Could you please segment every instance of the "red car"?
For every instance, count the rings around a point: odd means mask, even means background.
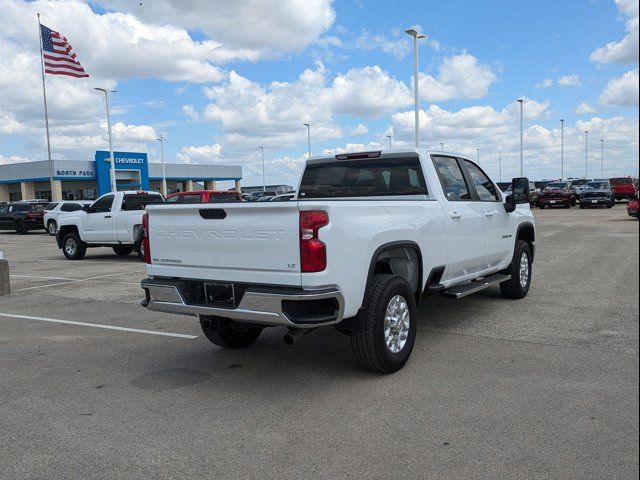
[[[543,209],[547,207],[560,206],[565,208],[569,208],[576,205],[576,200],[575,191],[569,182],[551,182],[545,186],[545,188],[539,193],[538,200],[539,209]]]
[[[637,196],[636,198],[630,200],[627,204],[627,211],[628,215],[633,217],[637,219],[639,218],[639,213],[640,201]]]
[[[616,178],[611,178],[610,182],[614,189],[615,193],[615,200],[632,199],[637,198],[638,191],[634,182],[632,178],[628,177],[618,177]]]
[[[177,192],[169,195],[165,198],[165,202],[170,204],[175,203],[181,204],[190,203],[204,203],[239,202],[243,201],[240,192],[236,191],[225,191],[203,190],[193,191]]]

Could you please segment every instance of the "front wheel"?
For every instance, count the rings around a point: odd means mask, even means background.
[[[571,206],[572,206],[570,201],[568,201],[564,204],[564,208],[567,209],[571,208]]]
[[[57,225],[55,221],[54,220],[50,220],[47,225],[47,231],[51,236],[55,236],[57,229]]]
[[[545,204],[541,203],[539,203],[539,208],[541,209],[545,209]]]
[[[501,283],[500,287],[503,297],[511,299],[520,299],[526,296],[530,288],[532,268],[532,256],[530,247],[525,241],[517,240],[515,247],[514,256],[511,265],[504,273],[509,274],[511,279]]]
[[[62,249],[64,254],[67,259],[74,260],[80,260],[85,256],[86,252],[86,246],[81,240],[77,233],[73,232],[66,235],[62,242]]]
[[[237,349],[246,347],[254,343],[261,334],[263,327],[259,327],[251,324],[236,322],[226,318],[211,316],[204,316],[200,315],[200,321],[201,327],[206,338],[216,345],[225,348]]]
[[[392,373],[402,368],[408,360],[414,345],[417,327],[417,308],[415,296],[409,284],[402,277],[386,274],[374,276],[370,289],[370,294],[366,300],[364,310],[357,319],[355,327],[350,334],[352,351],[358,362],[364,367],[375,372],[386,373]]]
[[[122,245],[120,246],[114,246],[113,249],[116,254],[120,256],[126,256],[132,253],[135,247],[131,246]]]

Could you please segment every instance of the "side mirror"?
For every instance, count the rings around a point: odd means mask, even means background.
[[[89,204],[85,204],[83,205],[82,206],[82,210],[86,212],[89,212],[90,206]]]
[[[525,176],[520,178],[514,178],[512,181],[512,192],[513,200],[515,204],[524,204],[529,203],[530,199],[530,190],[529,181]]]
[[[513,212],[518,204],[528,204],[530,201],[530,187],[528,178],[524,177],[512,178],[511,191],[512,193],[505,198],[505,210],[509,213]]]

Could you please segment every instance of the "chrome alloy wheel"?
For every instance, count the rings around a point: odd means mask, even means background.
[[[405,298],[400,295],[395,295],[390,300],[387,306],[384,321],[384,330],[385,344],[390,351],[395,354],[400,352],[406,343],[410,327],[410,312]]]
[[[523,252],[520,259],[520,271],[519,269],[520,284],[522,288],[526,288],[529,278],[529,262],[527,254]]]
[[[54,235],[55,235],[57,229],[56,224],[55,222],[51,221],[50,221],[48,225],[48,233],[53,236]]]
[[[74,256],[76,254],[77,248],[77,243],[75,239],[71,238],[68,238],[64,245],[64,249],[66,253],[70,256]]]

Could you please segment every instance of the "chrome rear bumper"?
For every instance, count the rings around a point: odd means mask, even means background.
[[[140,304],[150,310],[173,314],[218,316],[240,321],[265,325],[310,328],[338,323],[343,320],[344,308],[344,300],[342,294],[336,289],[328,289],[308,291],[302,290],[293,292],[289,290],[279,292],[277,288],[262,289],[258,287],[246,289],[238,305],[234,308],[195,302],[190,297],[186,283],[180,280],[149,278],[141,281],[141,286],[145,291],[145,297]],[[326,301],[335,306],[333,315],[314,315],[313,309],[317,301]],[[308,306],[309,313],[308,317],[297,317],[282,306],[285,301],[290,305],[295,304],[297,311]]]

